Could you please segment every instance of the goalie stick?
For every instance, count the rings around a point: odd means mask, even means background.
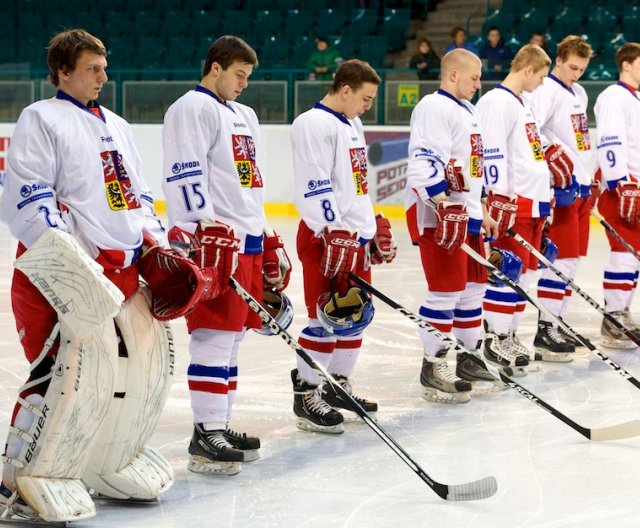
[[[596,301],[580,288],[577,285],[574,281],[557,268],[541,253],[532,245],[511,228],[506,231],[514,240],[524,247],[546,266],[551,271],[566,283],[589,304],[601,314],[610,322],[615,326],[626,336],[640,347],[640,338],[637,337],[630,331],[619,321],[609,313],[604,310]]]
[[[592,210],[591,214],[605,229],[614,238],[624,246],[636,259],[640,260],[640,253],[630,244],[625,240],[622,237],[611,225],[594,210]]]
[[[640,389],[640,381],[627,371],[599,350],[586,338],[576,331],[542,304],[534,299],[517,284],[499,270],[465,243],[459,247],[480,264],[487,269],[487,271],[508,285],[535,307],[549,316],[568,333],[573,336],[578,340],[587,348],[601,359],[615,371],[636,387]]]
[[[475,363],[488,369],[496,378],[501,380],[520,395],[536,404],[551,415],[557,418],[590,440],[599,441],[623,439],[640,435],[640,420],[635,420],[611,426],[600,428],[589,428],[581,426],[561,412],[516,382],[500,370],[478,358],[454,339],[438,330],[422,318],[399,304],[375,288],[363,279],[354,274],[350,274],[350,279],[364,289],[384,302],[389,306],[414,322],[420,327],[431,333],[439,339],[448,343],[457,351],[466,352]]]
[[[294,338],[273,319],[270,315],[232,276],[229,283],[235,291],[264,322],[269,326],[274,335],[278,335],[310,366],[320,372],[337,393],[350,405],[352,410],[415,472],[437,495],[443,499],[453,501],[467,501],[488,498],[495,494],[497,490],[497,482],[494,476],[487,477],[467,483],[448,485],[433,480],[389,434],[371,418],[368,414],[351,395],[328,372],[322,365],[315,361]]]

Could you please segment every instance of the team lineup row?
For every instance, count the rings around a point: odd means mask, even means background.
[[[15,404],[3,459],[0,516],[58,523],[95,516],[94,497],[152,501],[173,484],[173,469],[157,451],[145,445],[161,415],[173,374],[173,344],[168,319],[185,316],[190,337],[188,379],[194,423],[188,468],[198,473],[233,474],[259,456],[260,439],[229,428],[238,379],[237,354],[247,328],[268,334],[291,323],[292,307],[285,293],[292,265],[280,236],[267,226],[263,202],[269,175],[262,175],[256,161],[260,146],[259,124],[254,110],[236,102],[258,61],[254,50],[237,36],[220,37],[208,50],[201,82],[167,109],[163,129],[163,186],[170,220],[167,232],[158,220],[128,123],[96,102],[106,76],[106,50],[100,40],[80,29],[56,34],[48,48],[49,77],[58,90],[56,97],[29,105],[20,115],[8,154],[8,173],[0,214],[20,243],[11,292],[16,326],[31,370]],[[569,362],[580,343],[563,322],[578,261],[586,254],[590,213],[595,204],[618,235],[638,251],[640,149],[633,133],[640,120],[640,44],[624,44],[616,54],[621,80],[601,93],[595,107],[599,136],[592,147],[586,120],[587,96],[577,82],[588,64],[592,49],[581,37],[567,36],[559,45],[555,65],[537,45],[525,45],[515,57],[508,77],[474,106],[470,101],[480,86],[482,62],[467,50],[457,49],[442,57],[440,90],[421,99],[412,113],[405,211],[412,242],[419,247],[428,293],[419,310],[424,356],[420,376],[426,400],[458,404],[469,401],[474,386],[494,379],[494,364],[511,376],[524,376],[543,361]],[[295,248],[302,267],[308,321],[297,341],[305,352],[291,373],[297,426],[304,430],[341,434],[344,410],[357,402],[364,413],[375,414],[377,402],[354,395],[350,382],[373,311],[369,289],[372,265],[390,264],[398,252],[388,219],[375,213],[368,193],[366,149],[360,116],[371,107],[381,79],[367,63],[353,59],[341,65],[326,96],[292,123],[295,203],[301,218]],[[611,256],[604,273],[603,344],[620,348],[634,347],[640,333],[629,312],[640,263],[622,242],[610,236]],[[516,333],[539,256],[547,265],[538,284],[540,316],[533,351],[521,343]],[[586,159],[595,147],[601,174],[588,174]],[[268,308],[277,326],[265,324],[251,303]],[[458,352],[455,372],[450,370],[446,352]],[[329,384],[318,368],[333,376]],[[500,271],[487,278],[493,264]]]

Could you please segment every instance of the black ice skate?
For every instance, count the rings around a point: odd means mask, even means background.
[[[294,413],[297,417],[297,427],[302,430],[309,431],[335,434],[344,433],[344,428],[342,424],[344,420],[343,414],[333,409],[327,402],[322,399],[322,391],[320,386],[311,385],[303,380],[298,376],[298,369],[291,370],[291,376],[294,388],[294,404],[293,409]]]
[[[473,360],[470,353],[462,352],[458,354],[455,375],[462,379],[473,383],[472,395],[494,392],[506,389],[508,386],[495,376],[487,369],[484,361],[479,354],[473,354],[473,356],[482,362],[482,366]],[[502,370],[507,376],[512,376],[514,371],[509,367],[503,367]]]
[[[574,346],[574,348],[582,347],[584,346],[582,342],[576,338],[571,334],[569,332],[565,331],[563,327],[559,326],[558,328],[559,332],[563,335],[566,340],[567,341]],[[564,322],[564,319],[560,316],[560,320]]]
[[[244,462],[254,461],[260,457],[259,450],[261,446],[260,439],[256,437],[249,436],[245,433],[239,433],[227,427],[223,434],[224,437],[227,441],[234,449],[241,450],[244,454]]]
[[[507,335],[507,345],[516,356],[519,355],[526,357],[530,363],[527,366],[527,372],[538,372],[541,368],[542,357],[540,353],[534,350],[532,351],[522,343],[517,335],[514,331],[510,331]]]
[[[225,431],[206,431],[201,424],[195,424],[194,431],[189,447],[190,459],[188,463],[188,469],[197,473],[205,473],[231,475],[241,472],[241,464],[244,460],[244,452],[233,447],[227,440],[224,435]]]
[[[602,345],[609,348],[625,350],[634,349],[637,345],[618,328],[606,318],[603,318],[601,327]],[[640,328],[631,316],[628,308],[623,311],[612,312],[609,314],[621,323],[636,336],[640,338]]]
[[[460,378],[450,371],[447,362],[446,357],[432,357],[424,356],[422,366],[420,377],[420,384],[426,388],[422,396],[424,400],[445,403],[465,403],[470,401],[470,392],[472,388],[471,382]]]
[[[375,419],[375,414],[379,408],[377,403],[358,396],[353,393],[350,381],[347,377],[333,374],[334,378],[371,417]],[[323,385],[323,400],[332,407],[338,409],[342,409],[354,412],[349,401],[345,401],[334,388],[331,384],[325,381]]]
[[[529,359],[525,356],[520,354],[516,354],[512,348],[511,343],[507,334],[498,334],[491,331],[486,331],[482,346],[485,359],[501,367],[510,367],[513,371],[513,377],[523,377],[528,373],[526,368],[529,364]]]
[[[576,348],[570,343],[569,343],[553,324],[554,323],[539,320],[537,333],[534,340],[534,345],[541,356],[543,361],[558,362],[569,362],[573,360],[573,354]]]

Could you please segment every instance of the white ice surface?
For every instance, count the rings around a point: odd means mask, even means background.
[[[232,427],[260,436],[263,446],[260,460],[245,464],[241,473],[233,477],[196,475],[187,470],[187,447],[193,428],[186,378],[188,337],[182,320],[173,324],[177,347],[176,374],[167,406],[151,442],[171,462],[176,474],[176,484],[154,505],[99,504],[97,517],[70,526],[91,527],[326,527],[582,527],[636,526],[640,493],[640,438],[604,443],[591,442],[514,391],[475,397],[466,405],[433,404],[420,399],[419,374],[422,352],[415,325],[377,300],[375,320],[365,333],[364,348],[354,376],[356,392],[379,401],[378,422],[432,478],[450,485],[495,475],[499,492],[489,499],[464,503],[443,501],[361,421],[350,421],[343,435],[326,435],[297,431],[292,410],[290,371],[294,366],[294,353],[282,340],[250,333],[241,346],[239,387]],[[585,427],[600,427],[640,418],[640,391],[593,354],[569,364],[545,364],[542,370],[517,381]],[[0,229],[0,355],[0,438],[5,436],[17,390],[29,371],[16,336],[9,295],[11,262],[16,248],[3,225]],[[395,263],[375,268],[374,285],[410,310],[417,311],[426,290],[417,250],[410,245],[403,222],[394,221],[394,229],[401,248]],[[581,263],[576,281],[602,304],[602,272],[609,250],[601,227],[594,228],[589,256]],[[271,224],[282,233],[295,266],[288,293],[297,311],[290,333],[296,338],[305,323],[301,268],[295,256],[296,221],[274,219]],[[575,294],[566,320],[598,345],[601,316]],[[602,350],[639,379],[638,351],[620,352]],[[533,310],[527,307],[520,336],[526,344],[532,342],[536,317]]]

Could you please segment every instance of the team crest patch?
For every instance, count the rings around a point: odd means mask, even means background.
[[[140,200],[134,191],[129,177],[123,163],[122,155],[115,151],[104,151],[101,154],[107,200],[111,209],[116,210],[136,209],[141,207]]]
[[[470,178],[479,178],[483,176],[483,158],[484,152],[481,134],[471,134],[470,137],[471,152],[470,161]]]
[[[239,178],[241,187],[263,187],[263,183],[261,175],[256,163],[255,145],[252,137],[244,135],[232,135],[234,161]]]
[[[532,150],[533,155],[535,162],[544,161],[544,155],[539,134],[537,127],[535,123],[526,123],[526,134]]]
[[[571,120],[574,133],[576,140],[576,144],[579,151],[587,151],[591,149],[587,117],[584,113],[576,114],[571,115]]]
[[[350,151],[350,159],[352,170],[352,174],[354,181],[357,195],[364,195],[368,194],[367,167],[366,153],[364,148],[352,148]]]

